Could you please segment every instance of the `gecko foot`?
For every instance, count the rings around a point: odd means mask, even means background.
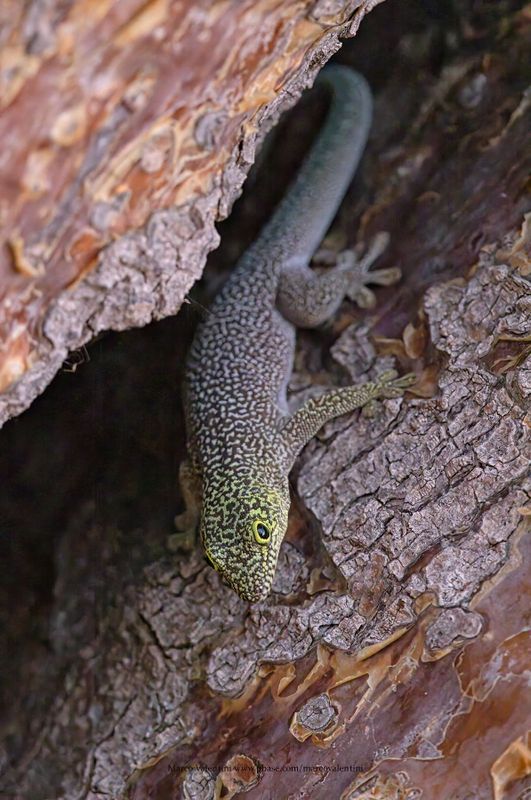
[[[167,538],[167,545],[169,550],[173,552],[181,551],[190,552],[195,549],[197,537],[197,532],[195,527],[192,527],[185,530],[179,530],[171,534]],[[178,515],[175,519],[177,527],[179,527],[177,523],[180,517],[185,515]]]
[[[373,308],[376,302],[376,298],[373,291],[368,288],[367,284],[386,286],[396,283],[401,278],[401,271],[397,268],[392,268],[369,271],[374,262],[379,258],[388,246],[390,238],[388,232],[379,232],[373,239],[363,257],[359,259],[353,250],[345,250],[338,256],[337,263],[338,267],[350,274],[350,284],[346,295],[358,304],[359,308]]]
[[[387,399],[396,398],[402,395],[404,391],[415,383],[417,378],[413,372],[399,377],[395,370],[388,370],[380,375],[375,383],[379,397]],[[374,417],[379,404],[377,398],[371,400],[363,406],[362,411],[363,416],[370,418]]]
[[[380,375],[377,382],[380,388],[380,395],[386,398],[392,398],[400,396],[408,388],[416,382],[416,375],[411,373],[398,377],[396,370],[389,370]]]

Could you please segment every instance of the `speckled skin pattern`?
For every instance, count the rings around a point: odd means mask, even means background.
[[[198,526],[206,559],[241,597],[252,602],[266,598],[271,589],[281,542],[286,532],[290,502],[288,475],[299,452],[326,421],[384,396],[398,396],[411,382],[410,375],[397,380],[396,373],[385,373],[377,382],[334,390],[308,402],[290,416],[287,409],[286,388],[292,370],[296,326],[314,327],[330,317],[345,297],[372,299],[364,283],[393,283],[400,274],[395,270],[366,271],[382,249],[378,244],[362,263],[348,257],[319,275],[307,266],[335,215],[362,154],[370,126],[372,103],[370,91],[364,79],[346,67],[327,67],[318,79],[332,94],[326,121],[291,187],[253,246],[244,254],[196,333],[187,361],[184,390],[189,460],[182,465],[180,477],[187,510],[175,520],[181,530]]]

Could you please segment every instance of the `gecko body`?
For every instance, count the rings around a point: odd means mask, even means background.
[[[319,275],[309,268],[310,260],[325,234],[348,187],[364,149],[370,127],[372,103],[369,87],[361,76],[346,67],[327,67],[317,79],[328,87],[331,95],[330,107],[324,124],[290,188],[254,244],[246,251],[197,330],[187,359],[183,391],[189,460],[181,465],[180,477],[186,511],[175,520],[181,531],[199,526],[200,539],[207,560],[242,598],[252,602],[265,598],[271,590],[280,546],[287,528],[290,499],[288,475],[300,451],[326,421],[370,403],[379,397],[399,396],[411,382],[411,375],[399,379],[394,372],[385,373],[375,382],[335,389],[306,402],[293,415],[288,412],[286,391],[293,364],[296,327],[315,327],[333,315],[346,295],[367,305],[366,283],[390,284],[400,276],[397,270],[367,271],[382,250],[381,240],[363,260],[346,259]]]

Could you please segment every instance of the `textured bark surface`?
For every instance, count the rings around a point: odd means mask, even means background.
[[[172,554],[171,519],[176,510],[176,471],[183,452],[182,418],[177,404],[179,365],[200,306],[140,331],[108,336],[77,356],[30,411],[1,431],[0,468],[10,490],[0,509],[5,564],[0,609],[3,720],[2,796],[13,799],[126,797],[130,800],[221,797],[470,800],[524,800],[530,760],[526,726],[531,710],[526,692],[530,486],[528,419],[531,371],[530,217],[527,197],[529,106],[526,79],[528,15],[515,4],[461,5],[458,18],[427,15],[426,6],[388,1],[368,17],[355,41],[341,51],[341,60],[365,71],[376,93],[374,130],[364,163],[329,238],[331,249],[355,245],[385,228],[392,242],[379,267],[399,265],[405,274],[400,286],[378,291],[378,308],[362,313],[347,302],[330,327],[301,335],[291,389],[294,402],[326,385],[349,382],[396,364],[419,373],[417,394],[385,402],[373,421],[356,414],[331,422],[305,450],[293,476],[294,508],[271,599],[251,607],[224,588],[196,551],[190,556]],[[222,246],[211,260],[203,285],[208,295],[253,235],[280,189],[279,175],[290,172],[319,108],[300,107],[279,134],[284,147],[266,151],[260,171],[222,233]]]
[[[100,331],[138,326],[177,312],[194,281],[201,275],[207,254],[219,241],[213,224],[227,214],[252,163],[257,140],[285,106],[292,103],[339,44],[339,35],[352,35],[375,0],[340,0],[331,3],[312,0],[207,0],[102,0],[98,2],[22,3],[10,0],[0,10],[0,84],[1,192],[0,201],[0,424],[25,409],[50,381],[70,351],[90,340]]]

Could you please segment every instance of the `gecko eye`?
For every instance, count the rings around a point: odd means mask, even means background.
[[[260,544],[267,544],[269,541],[271,536],[271,532],[270,528],[267,524],[260,520],[255,520],[253,523],[253,531],[256,541]]]

